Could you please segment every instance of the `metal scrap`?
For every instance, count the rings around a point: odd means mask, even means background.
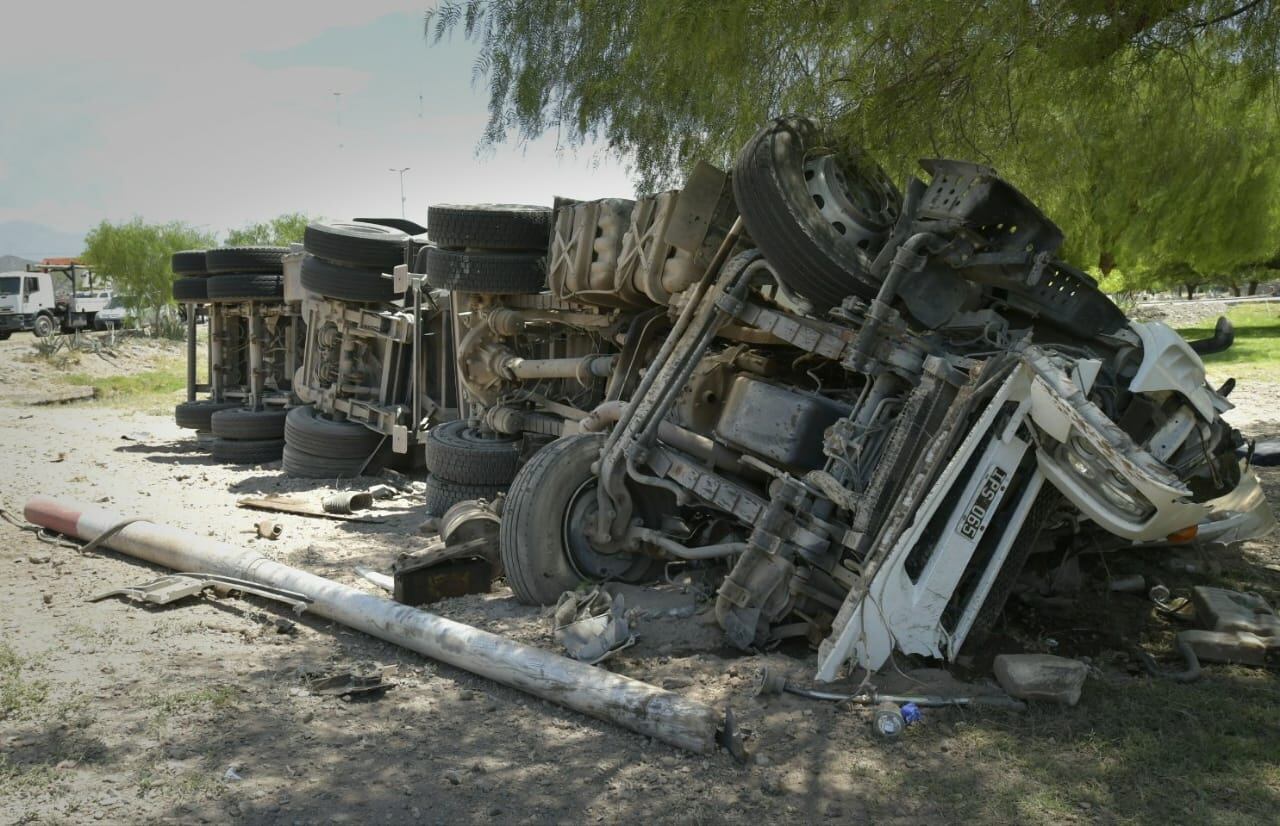
[[[626,618],[625,599],[621,594],[612,595],[602,588],[597,588],[585,594],[570,592],[563,593],[553,614],[553,635],[572,658],[595,665],[622,650],[635,644],[637,639],[630,629]]]
[[[386,520],[327,512],[321,507],[302,499],[276,495],[262,497],[245,497],[237,500],[238,507],[304,516],[376,524],[381,523]]]
[[[226,576],[204,573],[183,572],[164,576],[136,586],[128,586],[103,592],[91,597],[88,601],[95,602],[114,596],[122,596],[135,601],[157,605],[166,605],[188,597],[201,595],[207,590],[214,589],[219,591],[247,593],[291,605],[295,613],[301,614],[312,601],[307,595]]]

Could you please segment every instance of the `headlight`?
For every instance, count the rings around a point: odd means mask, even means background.
[[[1129,480],[1112,467],[1099,452],[1085,439],[1077,434],[1059,447],[1058,455],[1079,478],[1099,493],[1116,509],[1137,520],[1142,520],[1154,513],[1154,508]]]

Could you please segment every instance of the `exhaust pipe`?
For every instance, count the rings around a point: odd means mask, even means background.
[[[278,563],[255,551],[245,550],[176,528],[137,520],[109,535],[102,544],[114,550],[173,570],[220,574],[304,594],[314,602],[308,608],[313,613],[455,667],[695,753],[712,753],[719,742],[737,756],[742,749],[734,731],[731,711],[724,713],[672,692],[405,605]],[[29,522],[89,542],[125,521],[125,516],[88,505],[36,495],[25,504],[24,513]]]
[[[1220,316],[1216,324],[1213,336],[1209,338],[1189,342],[1190,347],[1198,354],[1202,356],[1227,351],[1234,342],[1234,327],[1226,316]]]

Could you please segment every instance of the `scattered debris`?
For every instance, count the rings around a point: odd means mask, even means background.
[[[274,540],[279,538],[282,533],[283,527],[277,522],[270,519],[263,519],[256,523],[256,529],[259,537]]]
[[[322,518],[378,524],[385,520],[380,519],[327,512],[321,507],[302,499],[279,495],[271,495],[264,497],[245,497],[237,500],[237,506],[246,508]]]
[[[1205,630],[1182,631],[1179,636],[1201,661],[1235,663],[1262,667],[1280,655],[1280,618],[1260,595],[1206,586],[1198,586],[1193,589],[1191,601],[1195,607],[1197,621]]]
[[[357,696],[381,695],[396,685],[387,678],[395,673],[396,665],[356,671],[348,671],[307,678],[306,682],[309,690],[316,694],[349,698]]]
[[[383,500],[395,498],[400,495],[399,491],[390,485],[380,484],[369,488],[368,492],[374,499]]]
[[[1083,685],[1089,673],[1089,666],[1082,662],[1049,654],[1003,654],[996,657],[994,663],[995,676],[1001,687],[1013,697],[1025,700],[1043,700],[1074,706],[1079,700]]]
[[[396,601],[411,605],[428,604],[445,598],[490,591],[493,579],[502,573],[498,540],[500,518],[488,503],[469,500],[452,505],[433,526],[439,532],[429,540],[426,549],[401,556],[394,565],[394,597]]]
[[[621,595],[612,595],[601,586],[585,594],[570,591],[562,595],[553,614],[553,634],[556,641],[564,647],[570,656],[577,660],[595,665],[620,651],[635,644],[637,639],[630,629],[626,617],[625,598]]]
[[[467,671],[689,751],[709,755],[720,745],[735,755],[741,751],[731,713],[625,676],[600,669],[425,611],[415,610],[278,562],[260,554],[179,529],[124,517],[84,504],[35,495],[25,504],[24,517],[40,526],[57,528],[81,540],[102,535],[114,524],[132,523],[128,543],[113,535],[104,544],[114,550],[160,565],[172,564],[175,559],[197,560],[210,568],[249,573],[260,587],[297,589],[312,596],[311,612]]]
[[[868,706],[874,706],[887,702],[897,705],[913,705],[919,707],[984,706],[1017,710],[1025,710],[1025,704],[1001,693],[983,692],[961,695],[921,694],[901,695],[871,691],[854,694],[841,693],[804,688],[791,683],[783,672],[766,667],[759,672],[755,692],[755,696],[771,696],[785,692],[811,699],[833,701]]]
[[[311,602],[310,598],[303,594],[222,575],[184,572],[165,576],[137,586],[124,587],[100,593],[90,598],[91,603],[115,596],[123,596],[136,601],[159,605],[165,605],[192,596],[199,595],[210,589],[228,593],[237,592],[253,594],[290,605],[296,613],[302,613]]]
[[[323,498],[321,504],[324,511],[329,514],[349,514],[372,507],[374,497],[370,493],[362,491],[345,491],[332,494]]]

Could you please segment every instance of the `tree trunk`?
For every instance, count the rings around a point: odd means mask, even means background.
[[[1185,283],[1184,287],[1186,291],[1186,300],[1193,300],[1195,291],[1197,284]]]
[[[1259,281],[1254,280],[1248,282],[1248,287],[1247,296],[1254,296],[1257,294],[1257,290],[1259,286]]]
[[[1241,297],[1241,286],[1234,284],[1230,286],[1234,297]]]

